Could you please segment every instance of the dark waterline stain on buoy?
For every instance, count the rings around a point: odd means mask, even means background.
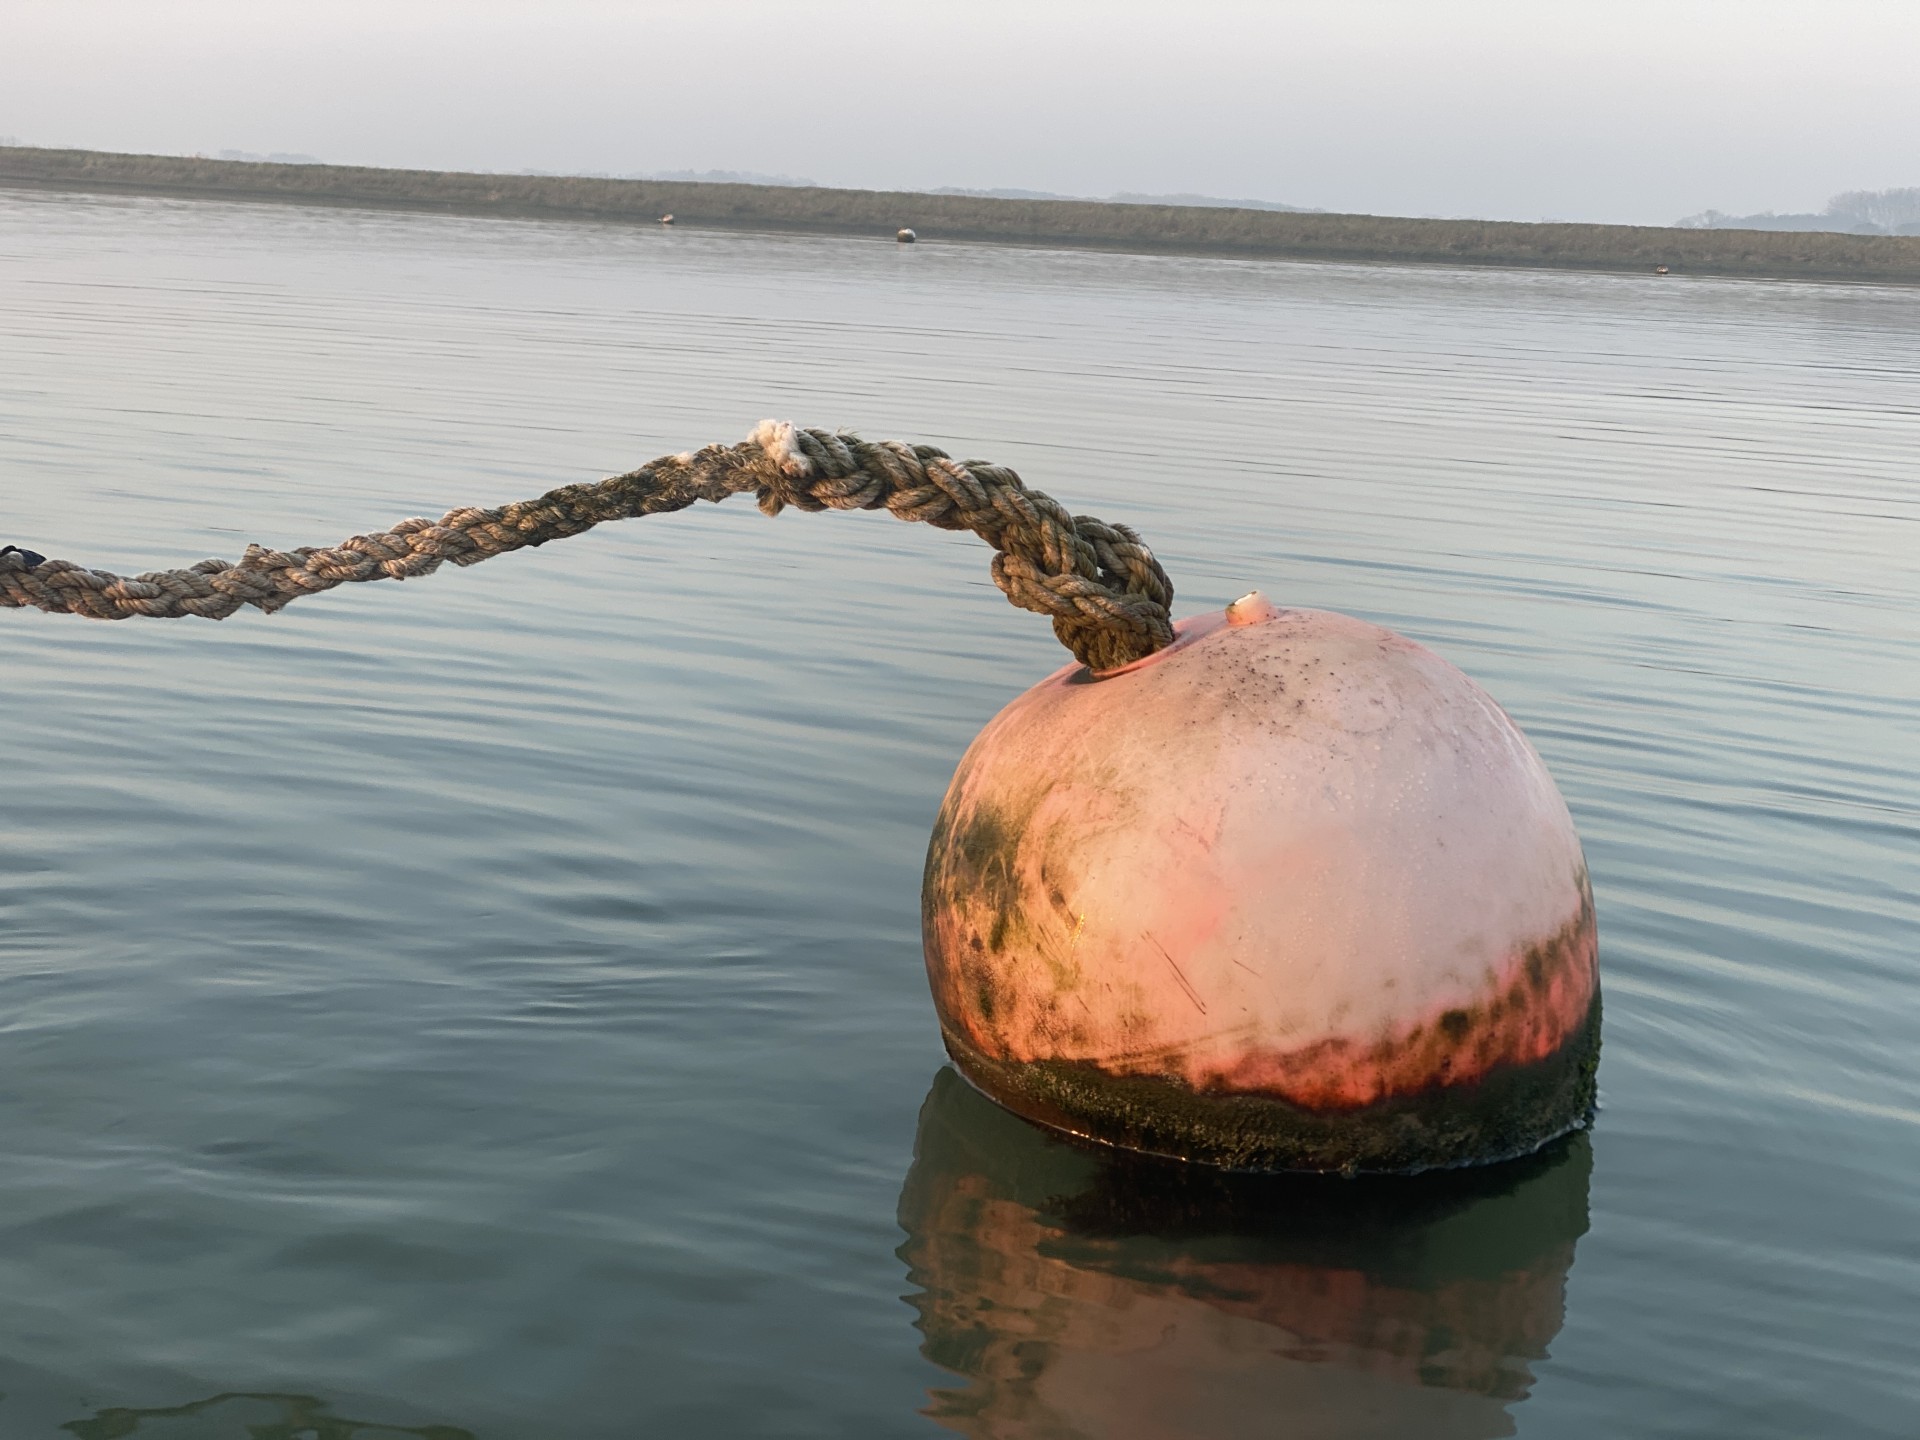
[[[1410,1173],[1518,1158],[1590,1124],[1595,1113],[1602,1005],[1596,990],[1584,1022],[1554,1054],[1533,1063],[1500,1065],[1470,1084],[1436,1083],[1353,1111],[1316,1112],[1271,1095],[1201,1091],[1160,1076],[1115,1074],[1089,1062],[1055,1061],[1012,1063],[984,1055],[944,1026],[943,1039],[956,1067],[978,1089],[1022,1117],[1098,1145],[1242,1172]]]

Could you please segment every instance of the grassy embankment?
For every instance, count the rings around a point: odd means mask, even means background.
[[[1645,272],[1665,264],[1676,274],[1920,283],[1920,237],[1420,219],[1073,201],[1015,200],[840,189],[458,173],[323,165],[292,165],[0,146],[0,185],[646,223],[670,212],[682,226],[888,236],[909,225],[924,239],[1280,258]]]

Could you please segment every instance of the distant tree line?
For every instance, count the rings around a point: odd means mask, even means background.
[[[1739,229],[1899,235],[1920,235],[1920,188],[1910,187],[1871,191],[1852,191],[1833,196],[1822,213],[1764,213],[1740,216],[1709,210],[1679,220],[1676,226],[1689,229]]]
[[[1828,204],[1828,212],[1837,216],[1855,218],[1860,224],[1876,226],[1884,233],[1920,233],[1920,186],[1876,191],[1851,191],[1833,197]]]

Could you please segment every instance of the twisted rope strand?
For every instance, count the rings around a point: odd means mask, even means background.
[[[955,460],[936,447],[879,441],[767,420],[744,443],[667,457],[605,481],[562,486],[534,499],[496,507],[455,509],[437,521],[415,518],[329,547],[278,551],[251,544],[238,564],[208,559],[188,568],[125,577],[7,546],[0,550],[0,608],[34,608],[101,619],[192,616],[221,620],[247,604],[271,613],[300,597],[350,582],[428,576],[445,561],[462,566],[589,529],[606,521],[674,511],[751,490],[763,511],[885,508],[897,518],[952,530],[971,530],[995,549],[991,576],[1013,605],[1051,617],[1057,639],[1094,670],[1108,670],[1151,654],[1171,641],[1171,583],[1150,550],[1131,527],[1070,514],[1048,495],[1028,489],[1012,470],[982,462]]]

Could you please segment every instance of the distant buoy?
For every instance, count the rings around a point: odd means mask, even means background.
[[[661,216],[658,223],[664,226],[672,226],[675,222],[675,218],[672,213],[668,213]]]
[[[909,244],[917,242],[917,236],[914,230],[904,227],[898,230],[896,237],[898,243]]]
[[[1654,273],[1664,276],[1670,274],[1670,267],[1665,264],[1659,264],[1654,267]]]
[[[984,730],[961,760],[934,827],[922,890],[926,961],[946,1044],[959,1070],[988,1095],[1034,1121],[1113,1146],[1245,1170],[1408,1171],[1500,1160],[1529,1152],[1591,1119],[1599,1038],[1596,928],[1586,865],[1567,808],[1537,754],[1506,714],[1464,674],[1428,650],[1376,625],[1332,613],[1276,609],[1256,593],[1217,613],[1180,622],[1173,645],[1103,676],[1069,665],[1012,702]]]

